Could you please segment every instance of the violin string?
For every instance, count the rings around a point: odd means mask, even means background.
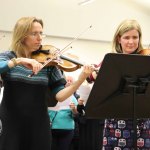
[[[49,59],[45,62],[44,63],[42,68],[43,68],[54,59],[52,58],[50,59]]]
[[[68,49],[61,51],[63,50],[58,51],[59,49],[55,51],[56,52],[52,55],[56,56],[60,55],[65,52],[65,51],[69,49],[68,47]],[[43,68],[54,59],[55,59],[55,57],[51,57],[53,58],[46,60],[48,61],[45,61],[42,68]],[[71,46],[70,48],[72,48]]]
[[[62,54],[70,48],[72,48],[72,46],[70,47],[69,48],[62,51],[63,50],[58,51],[59,49],[55,51],[55,54],[54,52],[53,57],[44,62],[43,67],[41,68],[43,68],[49,63],[52,61],[54,61],[52,60],[56,58],[56,56],[60,56]]]
[[[43,68],[54,59],[56,58],[56,57],[59,53],[59,51],[56,51],[53,55],[53,57],[44,62],[43,67],[41,68]]]

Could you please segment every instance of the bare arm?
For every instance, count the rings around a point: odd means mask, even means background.
[[[74,83],[60,91],[56,94],[56,99],[59,101],[63,101],[72,95],[79,87],[85,80],[94,70],[95,69],[91,66],[84,66],[82,71],[78,78],[78,80],[74,82]]]

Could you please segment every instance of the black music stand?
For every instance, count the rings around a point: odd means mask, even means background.
[[[126,54],[119,54],[109,53],[105,55],[105,56],[100,70],[94,85],[88,99],[86,106],[85,112],[87,118],[94,119],[116,118],[120,118],[124,119],[131,118],[133,119],[133,123],[135,134],[134,145],[136,149],[136,136],[137,138],[136,119],[139,118],[149,118],[150,116],[150,60],[150,56],[145,56],[133,54],[132,55]]]

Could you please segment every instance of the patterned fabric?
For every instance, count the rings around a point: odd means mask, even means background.
[[[129,119],[124,120],[116,119],[107,119],[105,120],[104,135],[103,142],[104,150],[134,150],[134,143],[133,141],[135,136],[134,131],[133,124],[133,120]],[[140,150],[150,150],[150,119],[137,119],[137,149]]]

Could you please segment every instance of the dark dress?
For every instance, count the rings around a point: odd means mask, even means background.
[[[103,145],[103,134],[104,124],[104,120],[96,119],[91,119],[87,118],[84,116],[80,116],[79,119],[79,150],[101,150]],[[82,114],[83,114],[82,111],[86,108],[82,105],[78,105],[77,108],[79,113]]]
[[[63,80],[63,76],[62,78],[60,71],[56,67],[52,67],[53,71],[50,68],[51,74],[51,79],[48,78],[47,69],[43,69],[36,75],[30,78],[28,77],[32,72],[28,69],[22,66],[17,66],[2,74],[1,75],[4,82],[4,89],[3,98],[0,107],[0,150],[51,150],[51,136],[50,123],[47,108],[47,97],[48,81],[51,88],[56,83],[59,88],[54,86],[56,92],[64,87]],[[0,54],[0,60],[9,60],[11,55],[10,53]]]

